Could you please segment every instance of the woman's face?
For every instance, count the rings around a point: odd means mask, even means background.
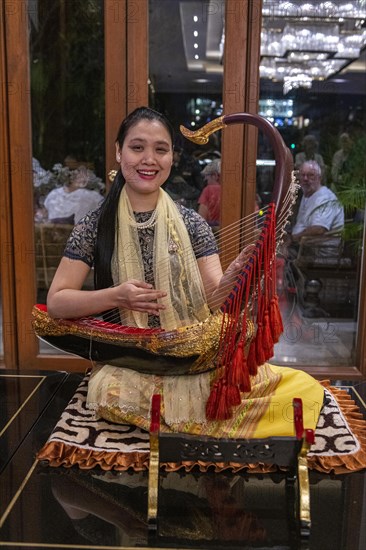
[[[116,157],[121,166],[121,170],[126,182],[126,189],[130,196],[152,194],[156,194],[160,187],[167,179],[170,173],[173,157],[172,144],[169,132],[161,122],[143,119],[130,128],[126,135],[122,148],[116,145]]]

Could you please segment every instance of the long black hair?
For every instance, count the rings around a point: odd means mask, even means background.
[[[101,207],[100,216],[99,216],[94,258],[94,281],[96,289],[107,288],[112,286],[113,282],[111,270],[111,263],[115,242],[115,236],[118,204],[121,191],[125,182],[124,178],[120,169],[119,169],[108,194]],[[139,107],[130,113],[124,120],[120,126],[116,141],[121,149],[128,132],[133,126],[142,120],[155,121],[162,123],[167,130],[174,144],[174,131],[170,123],[166,117],[160,113],[147,107]]]

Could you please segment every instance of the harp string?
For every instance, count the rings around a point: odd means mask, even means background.
[[[258,235],[261,229],[263,223],[264,215],[256,225],[255,229],[253,229],[253,224],[251,220],[256,220],[256,215],[251,214],[251,215],[233,224],[231,229],[223,240],[219,234],[218,239],[221,244],[225,246],[225,250],[230,253],[235,252],[240,235],[245,237],[245,239],[253,241]],[[194,252],[198,255],[205,250],[206,246],[205,244],[202,246],[198,246],[194,247]],[[145,276],[147,279],[152,278],[153,269],[145,270]],[[159,267],[160,271],[167,268],[161,265]],[[211,291],[212,287],[207,290]],[[197,261],[194,258],[193,261]]]
[[[267,218],[268,210],[268,204],[259,211],[252,213],[218,231],[217,236],[219,247],[225,250],[225,255],[232,256],[237,255],[238,249],[238,242],[251,243],[245,245],[248,249],[247,253],[244,258],[244,264],[247,266],[252,257],[253,251],[257,241],[260,236]],[[290,186],[282,202],[281,208],[277,215],[276,242],[278,247],[283,235],[285,226],[291,213],[291,208],[294,202],[295,188]],[[114,309],[104,315],[103,319],[98,319],[98,327],[103,326],[107,327],[109,323],[123,326],[125,323],[123,314],[123,310]],[[228,296],[225,289],[215,295],[215,308],[221,308]],[[194,247],[194,253],[199,254],[205,249],[205,245]],[[205,290],[209,295],[214,289],[213,285],[208,285]],[[256,301],[257,289],[253,289],[251,302]],[[145,271],[145,278],[152,277],[152,269]],[[232,287],[232,292],[237,290],[237,283],[234,279]],[[240,274],[239,281],[243,278],[244,269]],[[166,269],[163,265],[158,269]],[[119,286],[119,283],[111,286],[112,287]],[[89,317],[90,321],[97,318]],[[147,331],[152,330],[148,327]]]
[[[235,252],[237,256],[237,250],[238,236],[244,238],[244,240],[249,240],[253,243],[254,239],[257,238],[261,230],[263,224],[263,220],[262,218],[254,231],[252,228],[245,227],[247,220],[237,222],[235,229],[231,231],[224,241],[220,236],[219,238],[220,242],[225,245],[225,252],[230,254]],[[117,311],[108,315],[108,321],[112,322],[114,321],[118,321],[120,317],[120,313]],[[222,293],[218,293],[216,298],[217,306],[218,308],[220,306],[227,294],[227,292]],[[206,285],[206,291],[209,295],[215,288],[213,285]],[[145,276],[148,281],[152,274],[152,270],[148,271],[145,271]],[[194,252],[198,253],[202,250],[201,247],[195,247]],[[159,265],[159,271],[166,269],[166,267]],[[255,219],[255,216],[252,215],[249,217]],[[193,261],[197,261],[194,258]],[[104,319],[107,319],[106,315]],[[247,257],[249,257],[248,253]]]

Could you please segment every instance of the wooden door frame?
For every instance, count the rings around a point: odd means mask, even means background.
[[[61,369],[79,371],[89,366],[89,361],[67,357],[39,354],[38,345],[31,324],[31,311],[36,294],[33,211],[29,206],[33,204],[32,187],[32,156],[28,26],[26,3],[19,3],[19,9],[14,9],[15,3],[1,5],[1,44],[4,54],[0,57],[2,122],[1,165],[5,172],[3,182],[5,191],[1,199],[0,230],[12,252],[7,259],[2,252],[1,276],[3,307],[3,321],[10,329],[10,334],[4,334],[4,357],[6,366],[24,369]],[[126,114],[139,105],[148,105],[148,0],[105,0],[106,147],[107,170],[115,164],[114,142],[119,124]],[[225,112],[257,112],[259,85],[259,59],[262,0],[225,0],[226,35],[223,91]],[[255,192],[256,128],[238,127],[223,132],[223,152],[222,165],[225,178],[231,182],[229,186],[223,186],[222,219],[225,226],[253,211]],[[361,282],[357,353],[357,367],[320,368],[301,367],[316,376],[350,379],[360,377],[366,366],[366,309],[364,305],[366,285],[362,274]],[[366,260],[363,256],[363,275],[366,268]]]
[[[112,169],[117,169],[115,154],[115,142],[119,126],[126,115],[139,106],[148,104],[148,0],[105,0],[104,18],[105,22],[105,87],[106,109],[105,129],[106,133],[106,168],[107,174]]]
[[[255,114],[258,110],[261,19],[262,0],[226,0],[225,7],[225,38],[224,61],[223,98],[224,113],[246,112]],[[231,224],[254,211],[256,190],[255,184],[256,176],[257,140],[258,131],[254,126],[244,125],[236,125],[222,131],[222,164],[221,171],[222,189],[220,218],[224,227]],[[235,252],[231,244],[229,255],[222,245],[221,258],[224,268],[233,260],[233,252],[239,253],[238,248]]]
[[[0,102],[1,106],[0,119],[0,163],[1,185],[2,191],[0,195],[0,211],[1,275],[0,279],[1,285],[2,316],[3,332],[3,362],[9,369],[15,369],[18,364],[18,351],[16,323],[15,290],[14,280],[15,276],[14,265],[14,252],[12,230],[11,190],[10,137],[9,129],[8,86],[7,61],[6,57],[5,22],[6,12],[4,2],[0,8],[0,63],[1,95]]]

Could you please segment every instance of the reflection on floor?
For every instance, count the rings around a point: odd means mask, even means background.
[[[82,375],[52,372],[19,374],[4,370],[0,375],[0,548],[78,548],[89,549],[146,547],[226,550],[259,548],[263,549],[362,550],[366,547],[366,529],[365,472],[336,476],[310,472],[310,494],[312,514],[312,526],[309,539],[300,543],[295,500],[295,488],[290,478],[283,473],[267,475],[220,473],[162,474],[159,503],[159,533],[153,537],[149,534],[146,522],[147,492],[147,473],[86,471],[47,467],[36,462],[35,453],[43,445],[64,408],[82,379]],[[348,385],[348,389],[365,413],[366,383],[359,383],[354,386]]]
[[[354,358],[357,323],[351,320],[330,318],[304,318],[296,308],[290,317],[284,317],[284,332],[275,348],[275,356],[272,362],[282,365],[291,365],[302,364],[320,366],[353,365]]]
[[[298,291],[296,286],[291,287],[287,284],[279,293],[280,308],[284,326],[284,331],[278,343],[275,347],[275,355],[272,361],[276,364],[295,366],[299,364],[313,366],[325,366],[348,365],[354,364],[355,343],[357,328],[357,322],[351,318],[320,317],[316,316],[312,317],[307,316],[307,312],[299,306]]]

